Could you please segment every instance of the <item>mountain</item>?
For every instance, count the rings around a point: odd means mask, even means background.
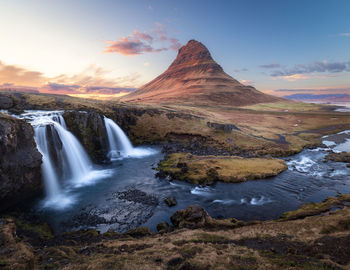
[[[204,105],[225,105],[240,106],[266,102],[275,102],[280,101],[283,99],[265,94],[257,90],[253,87],[244,85],[239,82],[224,72],[223,68],[213,60],[209,51],[202,43],[191,39],[186,45],[180,48],[176,58],[166,71],[151,81],[134,92],[123,97],[122,101],[138,103],[174,103]]]

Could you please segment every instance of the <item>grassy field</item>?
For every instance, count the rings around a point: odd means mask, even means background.
[[[236,155],[261,156],[267,155],[280,156],[286,156],[299,152],[306,146],[319,144],[321,136],[350,128],[350,114],[332,111],[329,106],[316,104],[308,104],[290,101],[279,103],[260,104],[246,107],[173,105],[169,104],[161,105],[134,105],[112,101],[103,101],[75,98],[61,95],[8,93],[1,93],[0,95],[6,95],[12,98],[14,102],[14,109],[55,109],[96,111],[107,115],[123,126],[132,140],[136,144],[150,143],[173,142],[188,145],[198,143]],[[232,124],[237,128],[228,132],[208,126],[208,122],[228,125]]]

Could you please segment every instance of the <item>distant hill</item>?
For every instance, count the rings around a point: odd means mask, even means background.
[[[223,68],[213,60],[209,51],[202,43],[191,39],[186,45],[180,48],[176,58],[166,71],[151,81],[134,92],[122,97],[122,101],[137,103],[169,103],[207,105],[224,105],[241,106],[267,102],[276,102],[284,99],[262,93],[251,86],[247,86],[242,84],[224,72]]]
[[[348,94],[311,94],[297,93],[299,94],[295,94],[284,96],[284,98],[285,98],[293,100],[304,101],[314,101],[333,102],[350,102],[350,95]]]

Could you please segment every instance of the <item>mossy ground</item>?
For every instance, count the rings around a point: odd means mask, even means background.
[[[203,184],[212,183],[216,181],[229,182],[240,182],[248,180],[264,178],[277,175],[288,168],[283,160],[271,158],[245,158],[234,156],[197,156],[187,153],[175,153],[168,156],[165,160],[160,162],[158,168],[160,175],[170,175],[173,179],[182,180],[196,184]]]
[[[40,245],[23,251],[32,253],[36,260],[27,261],[36,269],[170,269],[262,269],[350,269],[350,254],[348,250],[350,242],[350,227],[347,225],[350,219],[350,207],[345,204],[343,208],[326,215],[320,214],[292,220],[267,221],[235,227],[205,227],[198,229],[179,229],[169,233],[139,235],[131,236],[112,233],[103,234],[74,232],[61,236],[57,236]],[[12,256],[10,261],[0,255],[1,264],[9,269],[17,269],[11,266],[17,265]],[[25,238],[18,232],[11,248],[19,247],[25,244]],[[349,197],[346,195],[326,200],[328,205],[335,206]],[[17,253],[17,260],[21,261],[21,254]],[[2,229],[7,227],[1,224]]]
[[[287,220],[298,219],[303,218],[307,216],[317,215],[322,213],[344,207],[344,205],[348,205],[350,201],[350,195],[346,194],[343,195],[335,197],[328,197],[327,199],[320,203],[307,203],[303,205],[297,210],[295,211],[285,212],[281,217],[282,220]]]

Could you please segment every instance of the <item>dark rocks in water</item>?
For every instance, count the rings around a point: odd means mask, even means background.
[[[130,189],[128,190],[120,192],[117,192],[116,195],[119,199],[148,205],[157,206],[159,203],[158,198],[154,196],[146,193],[140,190],[136,189]]]
[[[72,111],[68,111],[63,114],[68,130],[72,132],[78,139],[82,144],[87,152],[94,162],[101,163],[106,161],[106,157],[108,152],[108,141],[107,137],[106,130],[102,114],[93,111],[89,112]]]
[[[177,201],[175,197],[166,197],[164,200],[165,203],[170,207],[177,205]]]
[[[4,114],[0,114],[0,192],[0,210],[2,210],[16,204],[21,203],[26,199],[40,193],[42,190],[41,169],[42,157],[36,146],[34,139],[34,132],[32,126],[23,120],[20,120]]]
[[[209,215],[204,208],[198,205],[191,205],[185,210],[182,209],[174,213],[171,217],[171,221],[176,228],[180,228],[184,227],[189,228],[197,228],[206,226],[210,221],[212,219]]]
[[[163,233],[168,232],[170,227],[170,226],[167,222],[163,222],[156,225],[158,226],[156,227],[158,232]]]
[[[231,133],[233,129],[235,130],[239,130],[235,125],[231,124],[223,124],[217,123],[207,122],[207,126],[216,130],[222,130],[227,133]]]
[[[106,194],[106,199],[95,205],[88,205],[82,208],[74,215],[62,221],[58,227],[53,229],[58,233],[66,231],[81,229],[87,229],[94,228],[102,232],[111,231],[117,231],[121,233],[134,229],[145,223],[148,219],[152,217],[155,209],[159,203],[158,199],[155,196],[136,189],[131,188],[124,191],[114,193]]]

